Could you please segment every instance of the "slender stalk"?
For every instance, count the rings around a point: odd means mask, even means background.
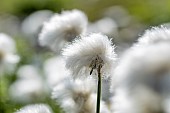
[[[96,113],[100,113],[100,106],[101,92],[101,87],[102,89],[101,85],[102,87],[101,75],[101,71],[100,73],[101,67],[102,66],[99,66],[97,72],[98,70],[98,84],[97,97],[97,102],[96,109]]]

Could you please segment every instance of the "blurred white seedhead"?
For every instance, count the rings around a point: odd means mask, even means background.
[[[46,95],[48,91],[47,87],[43,80],[42,75],[40,75],[39,71],[36,66],[30,65],[24,65],[20,67],[17,73],[18,79],[12,84],[11,85],[9,89],[9,94],[12,100],[13,100],[20,103],[26,103],[35,102],[37,100],[43,100]]]
[[[50,107],[48,105],[44,104],[31,104],[29,105],[28,105],[15,112],[16,113],[52,113],[52,111]]]
[[[100,32],[108,36],[112,36],[110,37],[114,36],[115,38],[118,34],[118,32],[117,25],[114,20],[108,17],[104,17],[106,18],[101,18],[103,19],[96,21],[98,22],[92,23],[88,26],[88,32]]]
[[[130,97],[128,101],[133,101],[132,105],[134,106],[131,108],[127,107],[130,109],[129,113],[133,109],[139,110],[138,111],[134,113],[155,113],[162,112],[166,109],[163,108],[164,100],[163,98],[165,98],[170,95],[170,83],[169,85],[170,79],[170,53],[167,51],[170,51],[170,44],[168,43],[161,43],[157,44],[153,44],[146,46],[141,46],[132,48],[127,51],[124,55],[120,61],[118,66],[115,71],[114,76],[112,79],[112,90],[117,89],[115,90],[122,89],[123,89],[129,97]],[[120,109],[124,109],[122,108],[121,107],[121,102],[120,104]],[[117,91],[114,95],[118,95]],[[123,110],[124,112],[128,112]]]
[[[41,79],[41,76],[39,71],[36,66],[32,65],[23,65],[18,69],[17,74],[20,80],[21,79]]]
[[[9,94],[12,100],[13,100],[20,103],[27,103],[34,102],[38,100],[41,100],[45,98],[45,94],[47,94],[45,87],[46,86],[42,84],[44,83],[39,79],[19,79],[13,83],[10,87],[9,90]]]
[[[76,37],[85,32],[87,26],[88,20],[86,16],[82,11],[78,10],[74,9],[76,10],[66,11],[64,11],[60,14],[56,14],[47,22],[45,22],[41,32],[39,36],[39,41],[40,45],[45,46],[46,46],[50,47],[53,51],[57,52],[63,47],[65,43],[70,41],[74,39]]]
[[[137,46],[138,45],[142,45],[143,46],[153,44],[161,43],[163,42],[170,43],[170,28],[167,28],[163,26],[159,27],[154,27],[150,30],[146,30],[146,31],[143,36],[141,36],[138,40]]]
[[[115,91],[115,96],[113,96],[111,107],[111,111],[115,113],[128,113],[126,112],[133,113],[162,113],[162,107],[163,109],[161,97],[156,93],[150,89],[146,87],[137,87],[131,92],[124,89],[123,90],[120,88]]]
[[[99,33],[95,33],[87,36],[82,36],[73,41],[74,42],[66,46],[67,47],[63,49],[63,53],[62,53],[66,61],[66,68],[69,69],[74,77],[80,77],[78,78],[84,77],[88,77],[88,75],[97,73],[96,69],[97,70],[101,65],[101,73],[103,78],[110,74],[111,71],[113,67],[113,65],[116,59],[116,55],[114,51],[114,47],[112,44],[111,40],[108,39],[108,37]]]
[[[95,86],[96,88],[94,81],[91,79],[79,80],[81,79],[72,80],[74,79],[65,79],[56,85],[56,87],[54,87],[52,94],[52,98],[56,100],[57,102],[66,113],[95,113],[96,105],[96,101]],[[107,107],[104,102],[101,102],[101,113],[109,113],[109,111]]]
[[[48,20],[53,14],[51,11],[47,10],[41,10],[36,12],[35,12],[30,15],[26,18],[24,20],[22,23],[22,27],[21,25],[22,30],[24,33],[25,34],[31,38],[35,36],[36,36],[36,33],[37,35],[44,22]]]
[[[56,99],[57,102],[66,113],[94,113],[95,111],[95,101],[94,101],[92,96],[94,92],[94,88],[95,88],[93,81],[87,80],[81,81],[83,80],[77,80],[67,79],[63,81],[62,81],[58,84],[56,86],[53,91],[52,96],[53,99]]]
[[[17,63],[19,62],[20,58],[17,54],[16,56],[16,46],[14,40],[9,36],[5,34],[1,33],[0,34],[0,75],[4,74],[5,71],[7,73],[13,71],[16,64]]]
[[[60,56],[56,56],[58,57],[54,57],[47,59],[44,63],[44,69],[46,77],[47,83],[50,87],[51,88],[52,88],[59,82],[67,77],[68,77],[69,73],[67,69],[65,67],[65,60]]]

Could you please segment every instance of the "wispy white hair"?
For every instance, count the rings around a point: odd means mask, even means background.
[[[159,27],[153,27],[152,29],[148,30],[147,29],[143,36],[141,36],[138,40],[137,46],[138,45],[145,45],[156,44],[161,42],[165,42],[168,43],[166,42],[170,43],[170,28],[167,28],[163,26]]]
[[[90,71],[91,67],[90,66],[93,61],[98,57],[101,62],[102,60],[103,65],[101,70],[102,74],[102,77],[106,77],[103,75],[109,75],[111,70],[116,59],[116,55],[114,51],[114,47],[111,41],[111,40],[108,39],[108,37],[99,33],[93,33],[86,36],[82,36],[73,41],[74,42],[68,45],[64,48],[62,53],[66,61],[66,68],[67,68],[72,71],[73,76],[75,77],[79,77],[81,78],[84,74],[87,78],[87,75],[90,75]],[[109,74],[105,74],[105,73],[109,73]]]
[[[52,110],[51,109],[48,105],[44,104],[32,104],[28,105],[22,108],[16,112],[14,113],[52,113]]]
[[[60,50],[66,42],[70,41],[81,34],[83,34],[85,32],[88,21],[86,16],[82,11],[74,9],[75,10],[68,11],[64,11],[60,14],[56,14],[47,22],[45,22],[41,32],[39,36],[39,41],[40,45],[44,46],[48,46],[49,47],[54,51],[56,52]]]

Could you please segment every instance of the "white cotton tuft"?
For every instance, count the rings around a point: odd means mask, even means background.
[[[21,103],[27,103],[34,102],[38,100],[43,100],[45,98],[45,94],[47,94],[47,90],[44,88],[46,88],[44,84],[43,86],[43,82],[39,79],[20,79],[16,81],[10,86],[9,91],[10,98],[16,102]]]
[[[32,37],[37,36],[37,34],[42,26],[43,22],[47,21],[53,14],[53,12],[49,10],[41,10],[37,11],[31,14],[23,20],[21,27],[22,30],[24,34],[30,38],[34,38]],[[35,41],[37,40],[32,40]]]
[[[95,111],[95,105],[96,107],[95,101],[97,101],[93,99],[94,97],[93,95],[95,86],[94,85],[93,81],[86,80],[82,81],[83,80],[77,80],[67,79],[63,81],[62,81],[58,84],[56,86],[53,90],[52,97],[54,100],[55,98],[57,102],[66,113],[94,113]],[[96,97],[95,98],[96,100]]]
[[[41,77],[40,73],[36,66],[32,65],[23,65],[18,69],[17,73],[17,77],[18,75],[19,79],[40,79]]]
[[[57,83],[61,81],[67,77],[68,77],[69,73],[67,69],[65,67],[65,60],[60,56],[56,56],[58,57],[54,57],[47,59],[44,63],[44,68],[46,80],[48,84],[50,87],[51,88],[53,88]]]
[[[47,22],[45,22],[41,32],[39,36],[39,41],[40,45],[45,46],[46,46],[50,47],[53,51],[58,52],[63,47],[65,43],[70,41],[81,34],[83,34],[86,30],[87,25],[88,21],[87,17],[86,16],[82,11],[74,9],[75,10],[68,11],[64,11],[60,14],[56,14]]]
[[[140,82],[135,82],[136,80],[140,81],[144,81],[146,80],[145,77],[151,80],[152,80],[151,78],[155,76],[161,76],[161,74],[166,74],[164,72],[168,73],[169,70],[170,72],[170,63],[169,59],[170,57],[170,53],[168,52],[170,49],[170,45],[167,43],[159,43],[161,44],[147,46],[141,47],[132,48],[126,51],[120,61],[119,64],[115,70],[114,76],[112,80],[114,81],[112,83],[118,82],[118,85],[123,85],[127,84],[127,87],[131,86],[132,88],[133,86],[133,85],[137,84]],[[163,76],[166,77],[165,75]],[[122,81],[121,83],[119,82]]]
[[[121,94],[116,91],[122,89],[125,94],[125,100],[127,103],[131,103],[132,104],[128,104],[123,107],[124,100],[117,105],[122,105],[118,108],[124,111],[122,112],[117,112],[120,113],[124,113],[129,112],[134,113],[159,113],[164,111],[163,104],[164,99],[162,98],[165,98],[170,95],[170,84],[169,86],[170,78],[170,53],[167,51],[170,51],[170,47],[169,43],[161,43],[157,44],[153,44],[146,46],[140,46],[132,48],[125,52],[124,56],[122,58],[119,63],[119,64],[115,70],[114,76],[112,79],[112,86],[111,90],[115,90],[115,97],[120,95]],[[124,107],[127,107],[128,110],[124,109]]]
[[[123,90],[120,88],[115,91],[115,95],[112,100],[111,109],[113,111],[116,113],[127,113],[125,112],[132,113],[160,113],[164,111],[163,109],[162,98],[156,93],[147,87],[136,87],[138,88],[134,88],[134,90],[132,92],[128,90],[124,89]]]
[[[14,113],[52,113],[52,110],[51,109],[48,105],[44,104],[32,104],[28,105],[22,108],[16,112]]]
[[[60,106],[66,113],[95,113],[96,107],[96,97],[95,88],[96,86],[94,82],[96,82],[95,81],[91,79],[84,79],[86,80],[75,79],[77,80],[69,79],[70,78],[66,79],[57,84],[56,87],[54,87],[52,94],[52,98],[56,100],[56,101]],[[108,108],[102,100],[101,101],[100,113],[110,113],[109,109]]]
[[[170,43],[170,28],[167,28],[163,26],[159,27],[154,27],[150,30],[146,30],[146,31],[143,36],[141,36],[138,40],[137,46],[138,45],[145,45],[156,44],[161,42]]]
[[[19,62],[20,58],[17,54],[16,56],[16,46],[14,40],[9,36],[5,34],[1,33],[0,34],[0,75],[2,75],[4,73],[8,73],[13,71],[15,67],[15,65]]]
[[[73,41],[74,42],[68,45],[64,48],[62,53],[66,61],[66,68],[69,69],[74,77],[85,77],[83,76],[84,74],[87,78],[87,75],[90,75],[90,70],[94,69],[93,73],[97,67],[97,65],[102,65],[101,71],[102,73],[102,77],[107,77],[105,76],[110,75],[110,73],[113,67],[113,65],[116,59],[116,55],[114,51],[114,47],[112,44],[111,40],[108,39],[108,37],[99,33],[95,33],[87,36],[82,36]],[[95,67],[93,67],[94,65],[95,63]]]
[[[0,50],[6,52],[11,52],[9,53],[14,52],[16,51],[15,44],[14,40],[9,36],[3,33],[0,33]]]
[[[48,92],[48,91],[47,87],[42,78],[42,76],[39,72],[38,68],[32,65],[22,65],[17,72],[17,76],[18,78],[9,88],[9,95],[12,100],[19,103],[27,103],[34,102],[38,100],[43,100]]]

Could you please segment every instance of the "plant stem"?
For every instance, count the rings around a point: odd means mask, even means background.
[[[97,102],[96,109],[96,113],[100,113],[100,105],[101,91],[101,87],[102,83],[101,78],[101,74],[100,69],[101,71],[101,66],[99,66],[97,72],[98,70],[98,84],[97,97]]]

